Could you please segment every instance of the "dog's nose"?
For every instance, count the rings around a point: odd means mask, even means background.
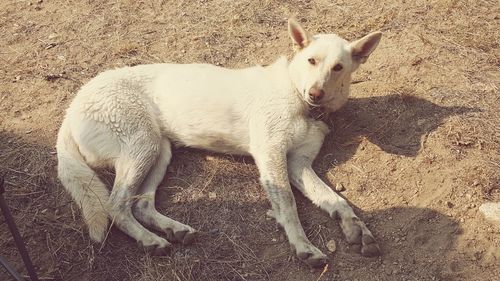
[[[311,88],[309,91],[309,97],[310,97],[312,101],[316,102],[321,100],[323,97],[325,93],[324,92],[322,89],[315,88]]]

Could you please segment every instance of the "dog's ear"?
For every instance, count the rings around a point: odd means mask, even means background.
[[[308,35],[303,28],[295,18],[290,18],[288,21],[288,29],[290,36],[292,39],[299,47],[301,49],[305,47],[309,44],[309,39]]]
[[[351,43],[351,50],[352,58],[360,63],[366,62],[370,54],[375,50],[379,43],[383,32],[378,31],[369,34],[362,38],[358,40]]]

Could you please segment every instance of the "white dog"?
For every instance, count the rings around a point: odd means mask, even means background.
[[[148,230],[144,226],[163,231],[171,242],[190,243],[196,235],[196,229],[164,216],[155,209],[155,192],[165,173],[172,156],[171,146],[187,146],[219,152],[253,156],[260,173],[260,180],[272,205],[272,215],[284,229],[289,241],[297,256],[311,266],[322,266],[326,261],[326,256],[309,241],[300,223],[290,182],[307,197],[333,217],[339,217],[342,229],[349,243],[360,243],[362,255],[379,255],[379,248],[371,233],[344,199],[338,195],[317,176],[311,166],[322,145],[324,137],[329,131],[326,124],[309,116],[312,108],[320,108],[327,113],[338,110],[348,99],[352,72],[365,62],[380,41],[381,33],[375,32],[351,43],[333,34],[308,35],[296,20],[291,19],[288,23],[290,36],[300,49],[289,63],[284,56],[266,67],[259,66],[233,70],[205,64],[158,64],[129,67],[104,72],[83,86],[68,109],[57,138],[58,164],[58,177],[81,208],[92,239],[100,242],[104,240],[110,220],[120,229],[135,239],[147,250],[156,255],[166,254],[172,244]],[[111,193],[99,179],[93,169],[102,166],[114,167],[116,176]]]

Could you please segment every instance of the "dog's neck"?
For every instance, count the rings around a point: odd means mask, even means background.
[[[308,111],[308,116],[313,119],[321,121],[323,121],[327,119],[329,114],[321,107],[315,107],[309,106]]]

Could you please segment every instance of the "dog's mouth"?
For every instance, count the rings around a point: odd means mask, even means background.
[[[310,106],[308,111],[308,115],[312,118],[316,120],[322,120],[326,119],[327,115],[328,115],[326,111],[323,107],[314,107]]]
[[[311,109],[312,108],[318,108],[322,107],[322,104],[318,103],[311,102],[310,100],[306,99],[305,101]]]
[[[320,108],[325,107],[325,105],[329,104],[336,98],[334,97],[333,97],[327,100],[321,100],[320,102],[316,103],[312,101],[307,97],[304,99],[306,103],[307,103],[310,108]]]

